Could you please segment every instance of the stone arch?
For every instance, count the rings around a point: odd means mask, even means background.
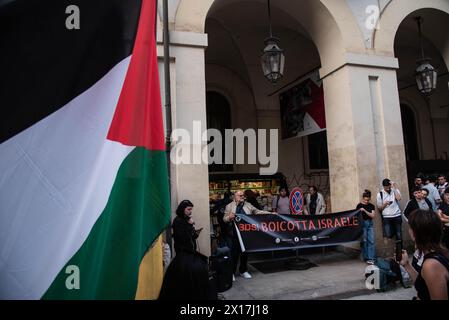
[[[429,107],[425,97],[423,96],[417,91],[408,92],[405,94],[400,94],[400,105],[407,105],[414,114],[415,118],[416,131],[418,143],[419,154],[420,160],[432,159],[434,151],[434,138],[435,140],[433,129],[431,125],[432,120]]]
[[[416,0],[412,1],[408,0],[394,0],[389,3],[382,13],[379,21],[380,29],[375,31],[374,38],[374,48],[377,53],[382,55],[393,56],[395,55],[394,50],[395,37],[402,22],[409,16],[422,9],[434,9],[442,13],[446,13],[449,22],[449,2],[446,0]],[[440,51],[444,59],[447,66],[449,66],[449,40],[443,41],[437,41],[437,33],[428,37]]]
[[[230,105],[231,115],[231,129],[235,129],[239,128],[245,130],[251,128],[255,129],[259,128],[257,117],[253,117],[256,112],[256,105],[252,89],[238,74],[221,65],[215,64],[209,64],[207,69],[206,80],[206,92],[213,91],[224,96],[228,101]],[[242,164],[240,165],[234,165],[232,171],[236,173],[242,172],[240,173],[256,172],[260,169],[258,164]]]
[[[420,119],[419,115],[414,104],[407,100],[401,99],[401,112],[402,124],[404,135],[404,143],[406,154],[407,160],[417,160],[421,159],[422,151],[421,139],[420,130],[418,119]],[[415,143],[416,147],[416,155],[414,155],[412,151],[411,153],[409,144],[410,142]],[[411,120],[411,124],[409,123],[405,124],[404,119]],[[414,156],[417,158],[412,158],[412,156]]]
[[[337,3],[331,0],[301,0],[301,4],[299,7],[296,2],[289,0],[278,0],[270,4],[280,9],[286,10],[291,16],[295,18],[308,33],[318,49],[322,63],[322,66],[324,74],[331,72],[342,65],[346,62],[345,52],[364,52],[363,36],[354,16],[346,3]],[[208,13],[216,8],[218,2],[214,0],[182,0],[177,10],[175,21],[175,30],[203,33],[205,29],[205,24]],[[226,0],[226,4],[237,2],[243,0]],[[265,3],[267,0],[250,0],[253,2],[258,2]]]
[[[215,78],[207,77],[206,87],[206,91],[214,91],[221,94],[229,101],[231,109],[231,125],[235,128],[247,128],[252,127],[256,128],[258,127],[256,122],[252,123],[248,123],[247,127],[240,121],[236,115],[236,111],[243,106],[248,112],[248,117],[241,117],[244,118],[250,118],[250,115],[256,113],[256,105],[252,89],[238,74],[220,65],[213,64],[209,66],[210,75],[211,74],[215,75]],[[235,96],[245,97],[240,101],[236,100]],[[230,87],[223,84],[226,83],[233,83],[236,84]],[[236,88],[242,92],[234,92],[234,88]]]

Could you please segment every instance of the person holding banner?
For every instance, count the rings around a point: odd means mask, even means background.
[[[272,214],[270,212],[259,210],[249,203],[245,201],[244,191],[239,190],[235,193],[234,197],[234,201],[228,204],[225,209],[225,213],[223,218],[223,222],[233,224],[233,227],[228,229],[232,234],[232,254],[233,270],[233,274],[235,274],[237,270],[237,266],[240,258],[240,262],[239,271],[240,275],[246,279],[251,279],[252,277],[248,271],[247,260],[248,262],[248,257],[246,253],[242,252],[237,232],[235,229],[234,221],[237,215],[241,215],[244,214],[248,215],[257,214]],[[233,281],[235,281],[235,277],[233,275]]]
[[[374,204],[370,203],[371,197],[371,191],[365,190],[362,196],[362,201],[357,205],[356,209],[361,211],[363,220],[363,241],[362,254],[365,262],[370,265],[374,265],[375,259],[376,259],[375,244],[374,226],[373,219],[375,216],[375,209]]]

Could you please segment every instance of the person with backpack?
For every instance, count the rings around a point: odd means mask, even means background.
[[[414,188],[413,193],[414,198],[408,201],[405,208],[403,213],[406,219],[408,220],[410,213],[418,209],[425,210],[432,210],[432,205],[429,199],[425,198],[423,194],[422,189],[418,187]]]
[[[377,207],[381,214],[382,218],[383,229],[384,237],[391,239],[396,236],[396,241],[402,241],[402,221],[401,210],[399,206],[399,202],[401,199],[401,194],[395,183],[387,178],[382,181],[383,190],[380,191],[377,196]]]
[[[419,300],[449,300],[449,251],[441,246],[442,226],[441,220],[437,214],[431,210],[427,211],[418,209],[412,212],[409,217],[409,232],[411,237],[414,241],[416,247],[424,256],[422,267],[420,271],[416,271],[409,262],[408,254],[404,249],[402,252],[402,258],[400,263],[405,269],[413,280]]]
[[[277,197],[273,199],[272,206],[272,211],[278,214],[283,214],[287,215],[290,214],[290,204],[288,195],[288,191],[286,187],[281,187],[279,191],[279,195]]]

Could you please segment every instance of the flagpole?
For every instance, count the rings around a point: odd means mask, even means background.
[[[165,93],[165,101],[166,123],[166,151],[167,155],[168,177],[169,181],[168,185],[169,189],[170,205],[171,203],[171,167],[170,162],[171,140],[172,126],[171,103],[171,92],[170,69],[170,55],[169,46],[170,42],[169,33],[168,8],[168,0],[163,0],[163,33],[164,55],[164,71]],[[166,231],[166,242],[172,249],[171,223],[170,223]]]

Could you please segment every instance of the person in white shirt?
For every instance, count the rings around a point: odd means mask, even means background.
[[[399,206],[399,202],[401,199],[401,194],[397,187],[395,183],[388,179],[384,179],[382,182],[383,190],[380,191],[377,196],[377,206],[382,216],[383,227],[383,231],[384,237],[391,239],[396,236],[396,241],[402,241],[402,221],[401,210]]]

